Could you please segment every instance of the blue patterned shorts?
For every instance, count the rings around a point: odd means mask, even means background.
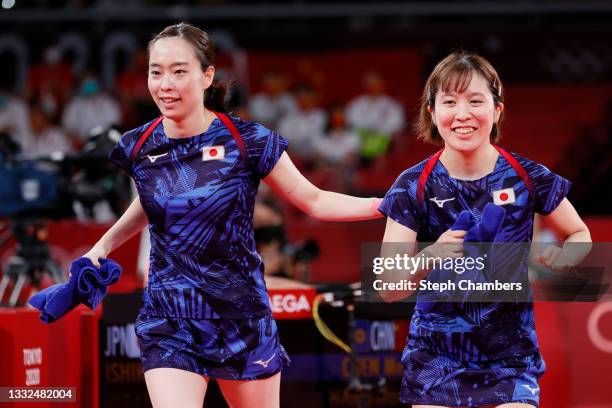
[[[155,368],[176,368],[196,373],[207,377],[231,380],[252,380],[270,377],[280,371],[290,363],[289,357],[280,343],[276,323],[270,314],[261,317],[238,319],[196,319],[138,316],[136,323],[136,334],[139,340],[143,372]]]
[[[539,353],[490,361],[469,362],[459,361],[443,355],[434,355],[424,350],[410,347],[406,347],[403,352],[402,361],[404,368],[404,373],[402,381],[401,402],[413,404],[471,407],[486,405],[494,405],[513,402],[531,404],[538,408],[540,391],[538,381],[545,369],[545,364]]]

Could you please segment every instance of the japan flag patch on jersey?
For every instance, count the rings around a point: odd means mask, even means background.
[[[219,160],[223,160],[225,156],[225,151],[224,146],[211,146],[209,147],[204,147],[202,150],[202,161]]]
[[[492,192],[494,204],[499,205],[504,205],[511,204],[515,203],[516,199],[515,193],[513,188],[507,188]]]

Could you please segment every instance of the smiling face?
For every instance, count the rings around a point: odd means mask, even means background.
[[[166,37],[158,40],[150,47],[149,58],[148,89],[162,115],[175,121],[180,121],[192,114],[201,112],[204,102],[204,92],[212,83],[214,76],[214,67],[210,66],[203,70],[201,61],[197,58],[195,49],[190,43],[179,37]]]
[[[460,91],[450,90],[441,90],[436,93],[434,107],[429,109],[433,121],[446,146],[455,150],[468,152],[476,150],[484,144],[489,144],[491,132],[494,124],[498,122],[503,108],[503,104],[495,102],[488,83],[482,76],[476,73],[472,73],[470,82],[466,88]]]

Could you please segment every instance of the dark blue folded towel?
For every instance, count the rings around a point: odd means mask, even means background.
[[[107,259],[100,259],[100,268],[92,268],[88,265],[82,268],[80,277],[78,281],[77,288],[82,303],[93,309],[100,303],[107,292],[109,286],[118,281],[122,271],[121,267],[114,261]],[[90,261],[86,258],[81,258],[78,260],[85,260]]]
[[[491,203],[487,203],[482,213],[481,222],[477,222],[472,214],[468,210],[463,210],[459,215],[450,230],[463,230],[467,231],[463,242],[494,242],[495,238],[501,227],[506,212],[504,208]]]
[[[477,224],[468,230],[464,242],[495,242],[495,238],[500,230],[506,213],[505,209],[502,207],[491,203],[487,203],[482,213],[481,222]]]
[[[462,230],[467,231],[476,225],[476,221],[473,215],[468,210],[463,210],[456,219],[454,224],[449,228],[452,230]]]
[[[485,260],[485,267],[483,270],[473,269],[467,271],[458,278],[460,279],[470,280],[474,283],[479,283],[492,282],[491,276],[493,264],[492,254],[493,248],[493,244],[497,235],[501,228],[506,212],[504,208],[491,203],[487,203],[482,213],[480,222],[476,222],[468,229],[464,239],[464,255],[475,259],[480,257]],[[491,293],[465,291],[462,295],[462,300],[466,301],[469,299],[475,300],[480,298],[484,295],[491,297]]]
[[[71,275],[67,282],[51,286],[34,295],[29,302],[32,306],[41,311],[41,320],[46,323],[50,323],[60,318],[81,303],[93,309],[99,304],[108,290],[108,286],[117,282],[122,272],[121,267],[115,262],[109,259],[100,259],[100,267],[95,267],[89,258],[79,258],[72,262],[70,269]]]
[[[488,281],[488,271],[490,267],[491,245],[500,229],[506,212],[504,208],[491,203],[487,203],[482,213],[480,223],[470,211],[466,210],[461,212],[450,229],[466,231],[463,247],[464,257],[475,258],[483,258],[486,266],[483,270],[472,268],[466,268],[461,272],[456,268],[451,269],[441,268],[433,269],[428,276],[429,280],[435,282],[444,282],[449,281],[457,283],[461,280],[469,280],[475,283]],[[471,291],[449,291],[442,293],[433,291],[420,294],[420,301],[426,302],[447,301],[466,301],[471,295]]]

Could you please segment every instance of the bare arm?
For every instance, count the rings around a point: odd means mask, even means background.
[[[90,258],[94,264],[99,265],[98,258],[105,258],[113,251],[119,247],[143,229],[147,225],[148,220],[138,196],[130,205],[124,213],[91,249],[83,256]]]
[[[409,256],[413,255],[415,250],[417,233],[388,217],[387,220],[381,251],[381,257],[387,258],[393,257],[400,252],[407,252]],[[404,279],[415,281],[423,277],[426,272],[418,271],[412,275],[405,271],[390,270],[383,273],[382,279],[386,282],[398,282]],[[405,298],[411,295],[413,291],[401,291],[383,290],[378,293],[384,301],[389,302],[397,301]],[[392,245],[396,243],[399,245]]]
[[[310,216],[321,220],[332,221],[355,221],[382,218],[382,214],[377,210],[381,200],[377,198],[360,198],[319,189],[304,177],[295,166],[285,151],[270,174],[264,180],[274,191]]]
[[[564,239],[564,244],[563,249],[554,246],[550,246],[545,249],[543,253],[536,257],[536,260],[546,266],[555,269],[562,269],[565,267],[578,265],[588,254],[591,249],[591,238],[589,229],[580,217],[571,203],[566,197],[553,212],[543,218],[554,230],[559,232]]]
[[[440,258],[461,256],[463,251],[462,245],[466,231],[460,230],[448,230],[439,237],[436,243],[426,248],[418,254],[414,254],[416,250],[416,241],[417,233],[411,229],[397,222],[388,217],[381,252],[381,257],[386,258],[393,258],[398,254],[406,254],[412,257],[417,257],[424,253],[426,257],[433,257]],[[399,282],[402,280],[406,280],[417,283],[426,277],[430,270],[425,268],[421,268],[414,271],[400,270],[394,269],[385,271],[386,277],[383,277],[384,281],[389,282]],[[380,296],[387,302],[391,302],[403,299],[413,294],[416,290],[384,290],[379,292]]]

